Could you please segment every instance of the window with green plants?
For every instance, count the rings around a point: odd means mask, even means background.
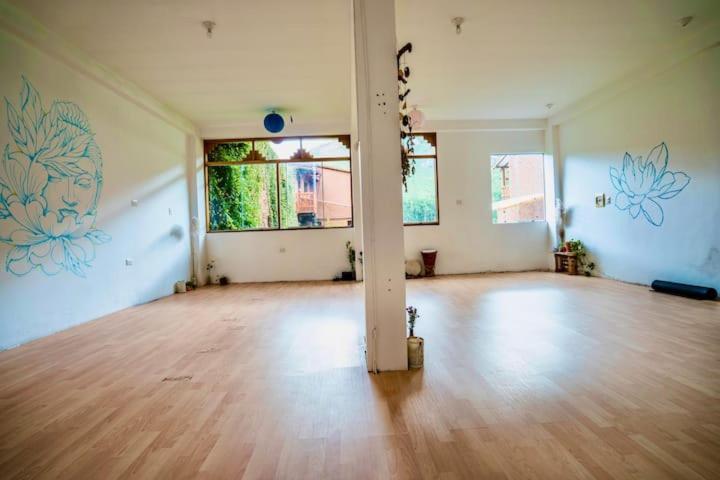
[[[432,133],[422,133],[409,136],[402,141],[406,142],[413,141],[413,153],[408,155],[410,169],[406,184],[403,190],[403,219],[405,225],[435,225],[439,223],[437,160],[436,135]]]
[[[208,232],[351,227],[353,222],[352,207],[352,182],[349,136],[318,136],[314,137],[284,137],[265,139],[209,140],[205,142],[205,158],[207,221]]]

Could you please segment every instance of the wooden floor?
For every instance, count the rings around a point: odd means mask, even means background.
[[[361,357],[362,291],[359,285],[324,283],[252,285],[209,288],[136,307],[0,354],[0,478],[128,478],[381,478],[568,479],[572,478],[720,479],[720,303],[693,301],[649,292],[646,288],[609,281],[544,273],[446,277],[408,282],[408,301],[422,312],[416,332],[426,338],[426,369],[414,372],[367,374]]]

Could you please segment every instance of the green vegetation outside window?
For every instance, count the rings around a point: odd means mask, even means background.
[[[405,225],[439,225],[438,190],[436,144],[436,135],[432,133],[413,134],[414,148],[414,154],[408,157],[415,162],[414,171],[407,179],[407,189],[403,189],[403,219]]]

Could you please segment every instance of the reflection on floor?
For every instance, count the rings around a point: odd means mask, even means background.
[[[483,478],[720,478],[720,304],[687,300],[648,292],[646,288],[602,280],[541,273],[443,277],[408,282],[408,303],[417,306],[421,314],[416,333],[426,338],[426,368],[420,371],[367,374],[361,356],[362,286],[328,283],[245,285],[209,288],[137,307],[0,354],[0,477],[137,478]]]

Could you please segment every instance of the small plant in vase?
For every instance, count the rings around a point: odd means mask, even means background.
[[[416,308],[412,306],[408,306],[406,310],[408,317],[409,336],[407,340],[407,348],[409,368],[422,368],[424,363],[424,338],[414,336],[414,330],[416,321],[420,316],[418,313]]]
[[[211,260],[206,266],[207,275],[207,283],[210,284],[215,283],[217,282],[213,282],[213,277],[212,275],[215,268],[215,260]]]
[[[349,240],[345,243],[347,259],[350,265],[350,270],[348,271],[342,272],[342,280],[356,280],[356,269],[355,265],[356,261],[356,251]]]
[[[417,308],[409,305],[406,309],[408,316],[409,337],[414,337],[414,330],[416,321],[419,316],[418,311],[417,313]]]

